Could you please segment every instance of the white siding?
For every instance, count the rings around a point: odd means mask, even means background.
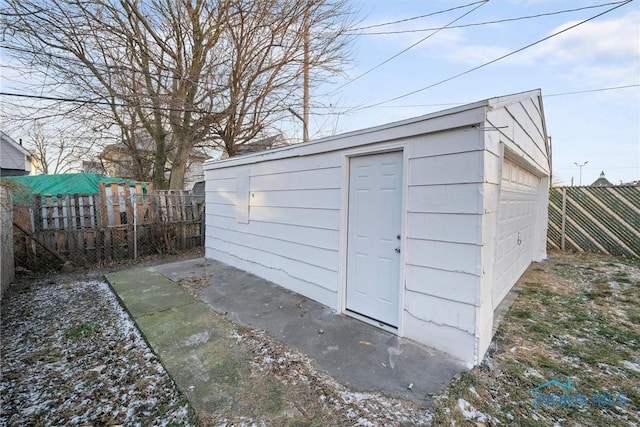
[[[536,169],[540,175],[550,175],[550,168],[546,145],[547,144],[541,103],[538,97],[532,97],[505,105],[500,102],[494,104],[487,113],[487,127],[495,127],[496,131],[488,133],[494,138],[498,137],[500,141],[504,143],[505,150],[512,153],[513,157],[520,159],[531,167]]]
[[[477,275],[451,271],[438,268],[425,267],[407,264],[405,268],[406,285],[406,289],[423,294],[468,304],[476,304],[479,279]]]
[[[404,335],[424,343],[428,334],[428,344],[464,359],[473,353],[476,328],[477,291],[482,271],[481,259],[482,235],[481,223],[482,215],[482,184],[484,180],[484,133],[477,128],[466,128],[424,136],[422,140],[412,145],[410,149],[405,252],[405,298]],[[467,346],[471,346],[470,353],[465,354]]]
[[[497,275],[495,264],[503,157],[505,152],[542,177],[533,253],[544,251],[545,185],[548,173],[544,121],[538,92],[495,99],[415,119],[318,141],[205,164],[207,225],[206,238],[206,255],[251,272],[341,311],[344,276],[347,209],[349,156],[404,149],[404,206],[401,242],[403,291],[399,334],[450,353],[471,365],[479,363],[490,341],[493,317],[492,286]],[[239,194],[237,179],[240,170],[249,175],[248,190]],[[248,222],[238,222],[238,209],[247,210],[241,197],[248,196]]]
[[[9,169],[29,171],[30,169],[30,165],[27,156],[10,142],[3,137],[0,146],[0,165],[2,169]]]
[[[340,157],[332,154],[320,154],[303,158],[274,161],[242,167],[207,170],[206,197],[207,227],[206,256],[216,258],[259,275],[332,307],[337,308],[338,277],[340,240],[339,235],[340,222],[341,178]],[[237,220],[238,209],[244,210],[244,204],[237,183],[239,170],[248,175],[248,220],[246,224]]]
[[[445,325],[419,319],[407,313],[403,320],[404,336],[426,344],[445,352],[455,356],[471,365],[476,358],[476,339],[474,335],[456,328]]]
[[[490,344],[493,325],[493,312],[531,261],[540,261],[546,257],[546,236],[547,206],[550,166],[547,151],[547,140],[541,96],[535,95],[527,97],[505,97],[490,101],[485,126],[487,130],[486,147],[500,161],[492,168],[498,179],[485,183],[483,206],[485,213],[482,226],[486,244],[482,252],[484,274],[479,292],[478,327],[478,362]],[[513,249],[514,235],[517,241],[518,231],[527,238],[516,252],[518,259],[506,262],[505,254]],[[520,196],[512,194],[517,188],[526,189],[517,181],[528,182],[538,188]],[[514,232],[507,239],[509,223],[516,221],[515,217],[520,218]],[[511,179],[515,163],[517,171]],[[524,202],[525,198],[534,198],[528,203]],[[525,216],[524,209],[532,210]]]

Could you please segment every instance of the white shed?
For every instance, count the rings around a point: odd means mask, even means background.
[[[490,99],[408,120],[305,143],[234,158],[205,163],[206,197],[206,256],[253,273],[353,317],[453,355],[469,365],[479,364],[491,341],[494,311],[531,262],[546,258],[547,203],[550,171],[550,155],[540,90]]]

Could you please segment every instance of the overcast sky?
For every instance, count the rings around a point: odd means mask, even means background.
[[[511,56],[413,95],[370,108],[363,108],[434,84],[494,60],[622,4],[603,1],[492,0],[488,2],[458,1],[428,1],[368,0],[355,3],[359,16],[362,35],[355,36],[353,64],[346,77],[327,89],[331,96],[320,100],[332,106],[313,110],[318,113],[341,113],[338,121],[334,115],[316,115],[311,121],[311,132],[317,135],[359,129],[437,111],[460,104],[538,88],[542,89],[548,134],[552,136],[555,174],[567,185],[573,176],[578,185],[578,168],[573,164],[588,161],[582,172],[583,185],[595,181],[602,170],[613,183],[640,179],[640,12],[638,1],[634,1]],[[550,13],[604,4],[609,5],[528,19],[482,25],[466,25]],[[566,95],[560,94],[610,88],[632,85],[628,88]],[[370,70],[417,42],[421,42],[375,70]],[[444,27],[448,25],[459,27],[423,32],[405,31]],[[419,19],[410,18],[463,6],[463,7]],[[379,25],[400,20],[406,21],[391,25]],[[393,34],[365,34],[397,31]]]

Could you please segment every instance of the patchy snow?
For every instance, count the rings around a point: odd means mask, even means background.
[[[2,340],[2,377],[0,381],[0,425],[14,426],[31,425],[170,425],[191,425],[189,406],[158,360],[148,347],[130,317],[121,307],[106,283],[94,280],[66,282],[60,279],[13,286],[3,299],[1,332]]]
[[[180,346],[192,346],[205,343],[208,342],[210,337],[208,331],[203,332],[191,335],[185,338],[179,345]]]
[[[629,361],[623,361],[623,367],[634,371],[636,372],[640,372],[640,364],[631,362]]]
[[[465,420],[472,420],[481,423],[485,423],[490,421],[497,424],[497,420],[493,419],[490,415],[485,414],[482,412],[476,409],[468,402],[462,398],[458,398],[457,405],[458,408],[461,412]]]
[[[471,386],[470,388],[469,386],[469,390],[474,396],[479,397],[480,397],[475,387]]]
[[[524,373],[525,376],[528,377],[533,377],[543,379],[545,378],[542,374],[532,367],[529,367]]]

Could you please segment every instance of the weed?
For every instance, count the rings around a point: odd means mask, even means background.
[[[269,413],[277,413],[282,409],[283,403],[282,388],[274,381],[269,381],[267,387],[266,394],[264,402],[264,406],[265,410]]]
[[[517,307],[515,307],[510,310],[509,315],[517,318],[524,319],[528,319],[532,317],[531,313],[529,310]]]
[[[93,334],[100,329],[100,325],[95,322],[87,322],[75,327],[71,328],[66,331],[64,335],[66,339],[73,341],[89,336]]]

